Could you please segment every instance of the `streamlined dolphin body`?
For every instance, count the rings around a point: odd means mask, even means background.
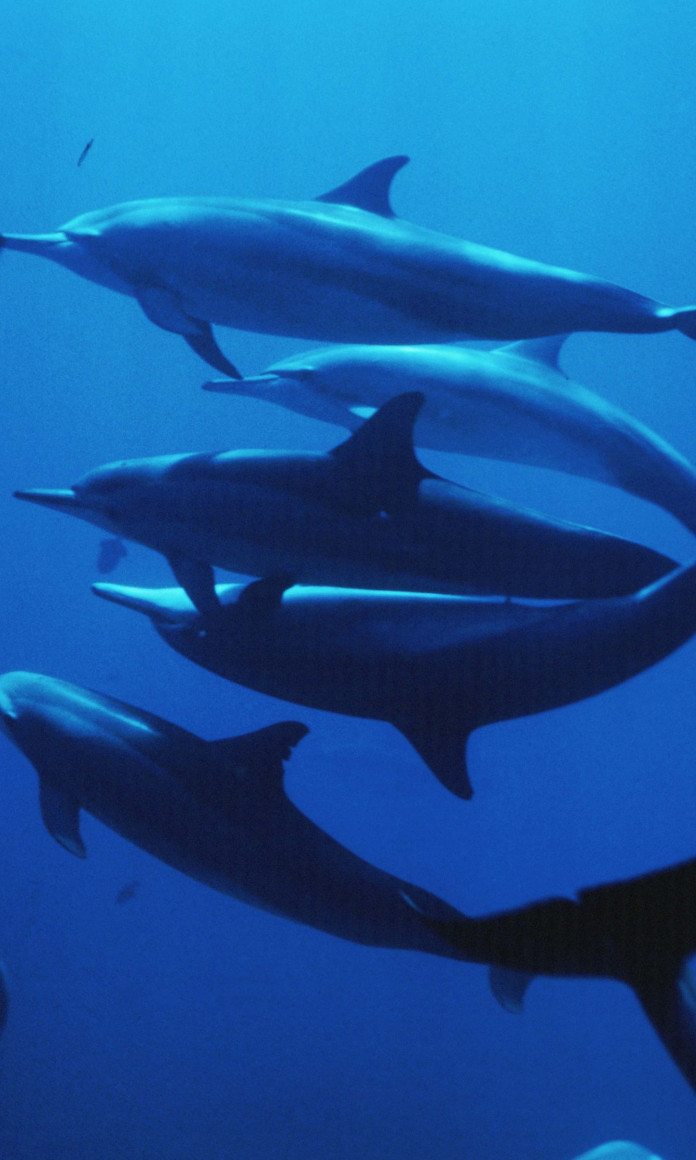
[[[643,1007],[690,1083],[696,1087],[696,1044],[693,991],[685,958],[696,949],[696,860],[660,872],[583,891],[577,901],[553,899],[488,917],[470,919],[432,894],[376,868],[345,849],[294,807],[283,790],[283,760],[307,731],[302,724],[285,722],[238,737],[208,743],[164,720],[109,697],[46,676],[19,672],[0,677],[0,727],[35,767],[39,776],[41,813],[48,832],[71,854],[87,857],[78,819],[84,809],[122,836],[200,882],[258,908],[360,944],[419,951],[457,960],[490,964],[494,993],[517,1004],[533,974],[599,976],[618,979],[635,988]]]
[[[639,421],[581,385],[567,379],[557,360],[566,335],[549,338],[520,342],[489,351],[452,345],[412,346],[337,346],[303,353],[276,363],[262,374],[237,381],[225,380],[206,383],[206,389],[256,397],[317,419],[357,430],[365,413],[405,390],[417,389],[425,394],[425,403],[416,423],[415,441],[418,446],[544,467],[614,485],[666,509],[696,534],[696,471],[682,455]]]
[[[597,1147],[577,1158],[577,1160],[661,1160],[657,1155],[634,1143],[623,1141],[613,1141]]]
[[[520,1009],[527,985],[535,975],[615,978],[633,988],[648,1018],[691,1086],[696,1090],[696,987],[689,961],[696,951],[696,858],[670,868],[581,891],[577,900],[555,898],[491,916],[444,921],[423,917],[427,927],[450,941],[468,960],[490,963],[492,990],[507,1009]],[[636,1158],[645,1154],[637,1149]]]
[[[548,605],[436,595],[293,586],[287,578],[271,577],[244,585],[218,585],[217,592],[222,608],[209,617],[197,612],[182,589],[139,589],[104,583],[94,585],[96,594],[148,615],[162,638],[183,655],[219,675],[261,692],[300,704],[345,714],[391,722],[408,739],[443,785],[462,798],[472,797],[464,756],[468,735],[481,726],[566,705],[608,689],[664,658],[696,631],[696,563],[630,596]]]
[[[216,608],[213,565],[256,576],[287,571],[303,582],[368,588],[455,593],[511,594],[541,598],[599,597],[636,591],[674,568],[673,562],[643,546],[584,527],[553,520],[442,479],[419,464],[413,449],[413,420],[424,398],[418,392],[392,398],[346,442],[324,455],[242,451],[213,455],[180,455],[112,464],[91,472],[70,489],[20,491],[17,497],[77,515],[117,535],[129,537],[165,553],[177,579],[202,613]]]
[[[2,235],[4,247],[42,255],[93,281],[136,298],[147,317],[162,328],[182,335],[191,347],[215,369],[239,377],[215,343],[210,324],[331,342],[445,342],[460,338],[520,339],[579,330],[647,333],[676,329],[696,338],[696,308],[671,308],[605,281],[469,243],[395,219],[389,200],[391,179],[409,158],[398,156],[384,159],[315,201],[236,200],[220,198],[171,198],[134,201],[79,216],[51,235]]]
[[[298,722],[283,722],[243,736],[208,742],[164,720],[109,697],[45,676],[17,671],[0,677],[0,726],[35,767],[39,775],[41,816],[50,834],[73,855],[87,856],[79,825],[79,811],[84,810],[139,847],[200,882],[254,906],[357,943],[423,951],[452,958],[462,958],[449,942],[430,932],[403,894],[415,891],[416,903],[444,918],[458,917],[458,912],[434,896],[370,865],[331,838],[293,806],[283,788],[283,760],[308,730]]]

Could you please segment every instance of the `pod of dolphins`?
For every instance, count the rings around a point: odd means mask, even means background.
[[[99,582],[95,594],[148,616],[163,641],[197,664],[231,681],[293,703],[393,724],[447,789],[463,799],[473,795],[465,754],[468,736],[480,726],[555,708],[601,693],[661,660],[696,633],[696,563],[685,567],[651,549],[591,527],[557,520],[444,479],[422,465],[413,444],[546,467],[613,485],[664,508],[696,533],[696,471],[678,452],[630,416],[564,376],[557,359],[567,333],[580,330],[643,333],[677,330],[696,339],[696,307],[671,307],[599,279],[491,250],[400,221],[391,208],[390,185],[408,158],[391,156],[313,201],[176,198],[131,202],[80,216],[52,234],[0,236],[2,248],[46,256],[92,281],[136,298],[149,320],[183,337],[193,351],[228,378],[207,383],[207,390],[250,395],[347,428],[350,435],[326,454],[240,450],[119,461],[95,469],[68,488],[17,490],[16,497],[73,515],[165,555],[178,587],[154,590]],[[480,918],[470,918],[423,889],[376,868],[332,839],[291,803],[284,790],[284,764],[308,728],[290,720],[238,736],[209,742],[126,703],[39,673],[13,672],[0,677],[0,727],[37,770],[43,825],[68,852],[86,857],[79,816],[83,809],[133,843],[200,882],[260,908],[353,942],[488,964],[493,995],[509,1010],[519,1009],[533,976],[595,976],[627,983],[684,1076],[696,1091],[696,988],[688,966],[696,947],[696,858],[666,869]],[[286,359],[245,379],[217,346],[213,325],[342,344]],[[591,1151],[578,1160],[658,1160],[639,1146],[616,1142]],[[469,337],[507,343],[489,352],[451,345]],[[216,584],[216,566],[250,576],[245,584]],[[0,1030],[7,1012],[7,981],[0,970]]]

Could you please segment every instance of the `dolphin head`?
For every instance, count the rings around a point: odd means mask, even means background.
[[[215,658],[228,647],[232,648],[232,638],[235,630],[243,625],[248,618],[238,616],[236,607],[239,596],[247,586],[242,584],[219,584],[214,586],[220,609],[213,613],[202,613],[196,608],[182,588],[143,589],[108,583],[97,583],[92,586],[92,592],[104,599],[143,614],[149,618],[155,630],[164,641],[181,654],[204,667],[217,671],[219,663]]]
[[[15,491],[13,496],[45,507],[68,513],[93,524],[112,534],[140,540],[140,523],[143,519],[150,526],[159,506],[166,506],[158,493],[157,485],[169,467],[182,456],[163,456],[148,459],[114,462],[92,470],[67,489],[32,489]]]
[[[21,671],[13,671],[0,676],[0,728],[11,741],[32,759],[50,745],[71,714],[66,714],[69,687],[59,680],[44,675]]]
[[[215,380],[204,384],[204,389],[225,393],[247,395],[280,405],[298,413],[354,430],[388,399],[403,392],[405,380],[416,373],[426,347],[387,347],[376,345],[354,344],[319,348],[276,362],[259,375],[246,377],[240,381]]]

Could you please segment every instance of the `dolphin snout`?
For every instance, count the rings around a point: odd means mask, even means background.
[[[144,614],[157,623],[181,624],[198,618],[199,614],[184,591],[180,588],[160,589],[145,589],[125,586],[109,583],[96,583],[92,585],[92,592],[102,598],[130,609]]]
[[[14,497],[46,507],[66,511],[73,511],[83,506],[79,498],[73,489],[27,489],[13,492]]]
[[[34,674],[18,671],[14,671],[0,676],[0,730],[13,739],[12,727],[20,718],[22,703],[31,697],[32,689],[36,679]]]
[[[222,393],[240,394],[245,395],[250,394],[255,396],[264,392],[264,388],[272,387],[280,381],[280,376],[268,373],[255,376],[246,376],[240,380],[225,379],[209,380],[202,384],[203,389],[211,392]]]

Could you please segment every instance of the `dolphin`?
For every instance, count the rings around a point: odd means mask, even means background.
[[[602,1145],[583,1154],[576,1160],[661,1160],[658,1156],[639,1145],[625,1141],[614,1141]]]
[[[557,897],[492,916],[470,918],[425,890],[377,868],[350,852],[308,819],[289,800],[283,786],[283,761],[308,730],[298,722],[284,722],[238,737],[210,742],[119,700],[44,675],[16,671],[0,677],[0,727],[38,772],[41,816],[48,833],[69,853],[84,859],[87,851],[80,831],[80,811],[86,811],[126,839],[203,884],[260,909],[361,945],[426,952],[443,958],[490,964],[493,993],[517,1006],[533,975],[601,976],[628,983],[688,1081],[696,1088],[696,996],[686,960],[696,949],[696,860],[634,879],[582,890],[577,901]],[[650,1156],[638,1149],[628,1160]]]
[[[422,447],[550,468],[615,486],[669,510],[691,533],[696,533],[696,470],[681,454],[643,424],[583,386],[568,380],[558,362],[566,334],[509,344],[490,351],[453,345],[409,346],[334,346],[306,352],[277,362],[261,374],[238,381],[214,380],[204,385],[207,390],[253,396],[314,418],[355,430],[370,411],[406,389],[422,390],[427,398],[416,427],[416,443]]]
[[[80,811],[86,811],[127,840],[203,884],[260,909],[360,944],[421,951],[461,960],[458,950],[426,928],[411,902],[444,918],[458,918],[459,912],[426,891],[377,868],[350,852],[308,819],[288,798],[283,787],[283,761],[308,730],[301,723],[286,721],[237,737],[208,742],[162,719],[113,698],[45,675],[16,671],[0,677],[0,727],[37,770],[42,820],[50,835],[70,853],[84,859],[87,851],[80,830]]]
[[[424,399],[416,392],[391,398],[361,429],[326,455],[239,451],[209,455],[175,455],[110,464],[87,474],[70,489],[17,491],[16,497],[81,517],[116,535],[134,539],[165,554],[177,578],[201,613],[214,611],[217,604],[212,565],[255,576],[288,571],[302,582],[349,587],[456,593],[507,594],[543,598],[601,597],[636,591],[674,568],[674,562],[647,548],[589,528],[550,519],[440,478],[419,464],[413,449],[413,421]]]
[[[132,201],[78,216],[53,233],[38,235],[3,234],[0,241],[5,248],[42,255],[101,285],[136,298],[146,316],[162,329],[182,335],[190,347],[212,367],[235,378],[240,374],[216,345],[210,324],[319,341],[364,343],[445,342],[469,337],[514,340],[579,330],[643,333],[677,330],[696,338],[696,307],[673,308],[603,280],[470,243],[396,219],[389,200],[392,178],[409,160],[402,155],[384,158],[315,200],[292,201],[178,197]]]
[[[485,917],[448,920],[432,918],[413,900],[429,929],[446,939],[469,960],[490,964],[491,990],[508,1010],[520,1010],[528,984],[536,975],[596,977],[618,980],[632,987],[647,1017],[690,1085],[696,1090],[696,980],[690,961],[696,950],[696,858],[674,866],[633,878],[581,890],[577,900],[558,897]],[[651,1155],[627,1144],[626,1160]],[[600,1149],[589,1157],[613,1157],[614,1153]]]
[[[473,796],[464,755],[469,734],[484,725],[560,707],[607,690],[662,659],[696,633],[696,563],[628,596],[550,604],[439,595],[294,586],[291,577],[273,576],[249,583],[216,586],[221,608],[207,617],[196,610],[182,589],[131,588],[104,582],[93,585],[95,594],[149,616],[160,636],[172,647],[201,666],[239,684],[291,702],[353,716],[388,721],[401,731],[445,787],[464,799]]]

